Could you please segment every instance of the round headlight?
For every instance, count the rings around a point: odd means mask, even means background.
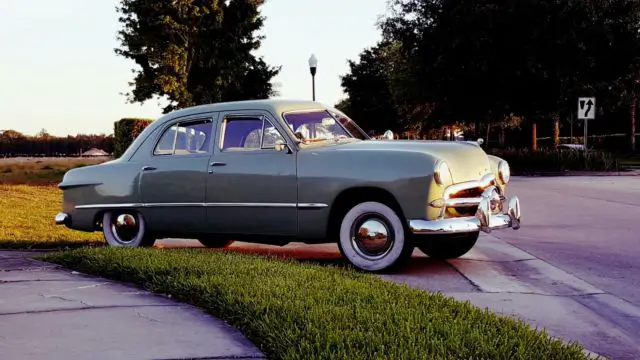
[[[440,185],[448,185],[453,183],[452,175],[448,166],[444,161],[439,160],[435,165],[434,176],[436,182]]]
[[[510,178],[510,168],[507,162],[508,161],[502,160],[499,164],[498,169],[499,177],[503,184],[507,184],[509,182]]]

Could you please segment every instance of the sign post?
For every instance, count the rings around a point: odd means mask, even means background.
[[[579,97],[578,100],[578,109],[577,113],[578,115],[578,119],[584,120],[584,145],[585,153],[587,150],[588,124],[588,120],[595,120],[595,115],[596,97]]]

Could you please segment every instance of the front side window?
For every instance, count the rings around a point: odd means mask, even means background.
[[[220,146],[222,150],[248,150],[267,149],[274,148],[275,144],[279,140],[284,142],[284,138],[271,122],[266,119],[249,117],[247,118],[235,118],[225,119],[224,123],[223,136]]]
[[[342,127],[328,111],[324,110],[313,110],[313,111],[285,113],[283,117],[296,135],[299,138],[305,142],[309,142],[329,140],[333,140],[343,138],[351,138],[355,137]]]
[[[199,121],[190,121],[180,123],[171,127],[164,132],[154,151],[154,155],[178,155],[201,154],[205,154],[209,152],[209,148],[211,141],[212,124],[211,120],[201,120]]]

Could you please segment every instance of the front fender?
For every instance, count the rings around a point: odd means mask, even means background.
[[[433,180],[433,169],[437,158],[426,153],[399,151],[340,151],[309,150],[298,152],[298,202],[302,204],[316,204],[321,206],[315,210],[309,209],[299,211],[299,231],[301,236],[314,237],[322,237],[325,233],[331,209],[337,197],[344,191],[356,188],[377,188],[390,193],[398,202],[406,218],[424,218],[427,213],[428,200],[435,193],[443,191]]]
[[[497,182],[498,186],[503,194],[505,193],[507,185],[502,183],[499,176],[499,172],[498,168],[500,161],[503,161],[504,159],[494,155],[487,154],[488,159],[489,157],[491,171],[495,177]]]

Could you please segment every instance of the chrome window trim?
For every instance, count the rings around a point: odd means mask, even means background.
[[[110,204],[88,204],[75,206],[75,209],[89,209],[112,208],[126,208],[149,207],[280,207],[315,208],[323,208],[328,207],[328,204],[318,203],[242,203],[244,202],[236,203],[230,202],[228,203],[132,203]]]

